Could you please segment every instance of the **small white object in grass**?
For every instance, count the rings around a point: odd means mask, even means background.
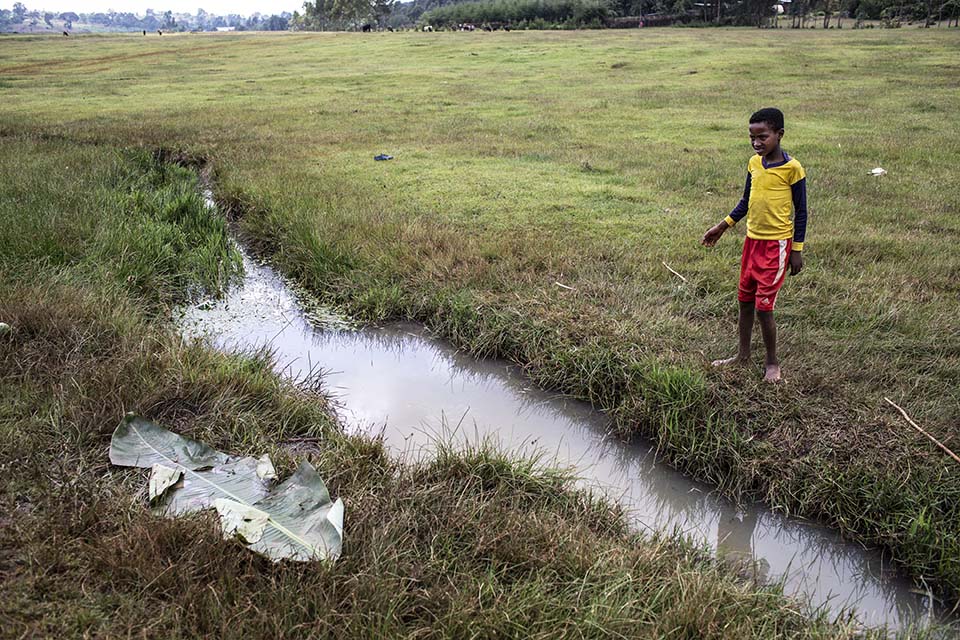
[[[882,176],[887,174],[886,170],[880,167],[877,167],[870,171],[871,176],[872,175],[877,176]]]
[[[222,531],[225,538],[236,536],[249,545],[260,541],[270,518],[269,514],[252,506],[243,504],[229,499],[219,498],[214,500],[214,505],[220,517]]]
[[[682,275],[669,266],[665,261],[662,261],[663,266],[667,268],[670,272],[679,278],[685,283],[687,282],[687,279]]]
[[[264,481],[275,481],[278,477],[275,468],[268,454],[263,454],[259,459],[257,463],[256,470],[257,476]]]
[[[2,322],[0,322],[0,335],[4,335],[9,333],[11,332],[11,328],[9,324]]]
[[[149,500],[152,501],[160,496],[170,487],[177,483],[182,475],[182,470],[178,468],[173,468],[166,466],[161,463],[155,463],[152,467],[151,474],[149,480]]]

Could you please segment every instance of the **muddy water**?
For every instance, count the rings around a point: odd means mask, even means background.
[[[245,279],[222,300],[206,302],[183,311],[181,326],[187,335],[208,335],[220,348],[248,350],[269,346],[282,373],[300,381],[323,371],[325,386],[337,396],[342,418],[350,429],[383,434],[386,444],[399,455],[429,455],[430,444],[438,438],[463,442],[492,438],[510,451],[540,454],[546,462],[575,469],[582,485],[600,489],[625,506],[637,527],[683,531],[722,553],[751,560],[765,579],[784,581],[787,592],[808,597],[813,604],[837,614],[854,607],[863,624],[900,627],[942,617],[929,598],[914,591],[877,553],[869,552],[822,527],[780,516],[759,505],[736,506],[656,460],[653,451],[645,444],[625,444],[606,435],[607,418],[585,404],[536,389],[512,365],[499,361],[477,360],[428,335],[420,326],[405,323],[353,331],[340,317],[306,303],[307,297],[295,293],[274,270],[244,255]]]

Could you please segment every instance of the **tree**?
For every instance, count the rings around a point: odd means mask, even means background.
[[[395,3],[394,0],[371,0],[371,11],[376,21],[379,28],[384,28],[386,21],[391,13]]]
[[[315,0],[312,2],[308,1],[303,4],[304,13],[300,20],[301,28],[309,30],[318,30],[322,31],[327,29],[330,22],[334,17],[334,0]]]
[[[114,25],[122,27],[126,29],[137,29],[141,28],[141,21],[135,14],[128,12],[122,12],[120,13],[113,14],[112,19]]]
[[[22,22],[27,11],[26,7],[23,3],[19,2],[15,2],[12,7],[12,11],[14,22]]]
[[[960,26],[960,0],[947,0],[941,8],[941,12],[946,11],[948,16],[947,27],[951,26],[951,19],[953,20],[954,26]]]
[[[262,23],[262,29],[269,31],[286,31],[289,26],[289,19],[281,15],[271,15],[267,20]]]
[[[369,0],[334,0],[334,16],[341,22],[350,27],[356,28],[367,20],[370,14],[370,9]]]

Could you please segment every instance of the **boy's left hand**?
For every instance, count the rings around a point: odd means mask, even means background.
[[[802,252],[792,250],[789,258],[790,270],[790,274],[791,276],[799,274],[803,268],[803,261]]]

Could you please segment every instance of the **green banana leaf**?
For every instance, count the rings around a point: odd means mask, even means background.
[[[257,473],[258,459],[248,457],[218,465],[209,470],[189,470],[184,473],[179,482],[175,484],[162,495],[154,500],[154,512],[160,515],[175,516],[213,507],[215,499],[222,498],[230,499],[245,504],[253,504],[268,494],[269,484],[260,479]]]
[[[229,456],[213,449],[207,445],[169,431],[133,414],[127,414],[112,436],[109,455],[111,463],[116,465],[149,468],[158,463],[174,468],[181,466],[188,469],[199,469],[229,462]]]
[[[340,498],[333,504],[325,486],[314,468],[309,462],[303,461],[295,473],[253,506],[271,515],[259,540],[250,544],[250,548],[274,559],[284,558],[302,561],[327,558],[336,559],[341,554],[344,505]]]
[[[201,443],[176,434],[136,416],[128,415],[116,429],[111,440],[110,457],[112,463],[122,466],[151,467],[149,493],[155,512],[172,517],[211,507],[217,508],[225,537],[237,537],[252,549],[274,560],[288,559],[300,561],[338,558],[342,548],[342,524],[344,508],[342,501],[332,502],[327,489],[312,465],[304,461],[292,477],[271,489],[276,473],[268,456],[232,458]]]

